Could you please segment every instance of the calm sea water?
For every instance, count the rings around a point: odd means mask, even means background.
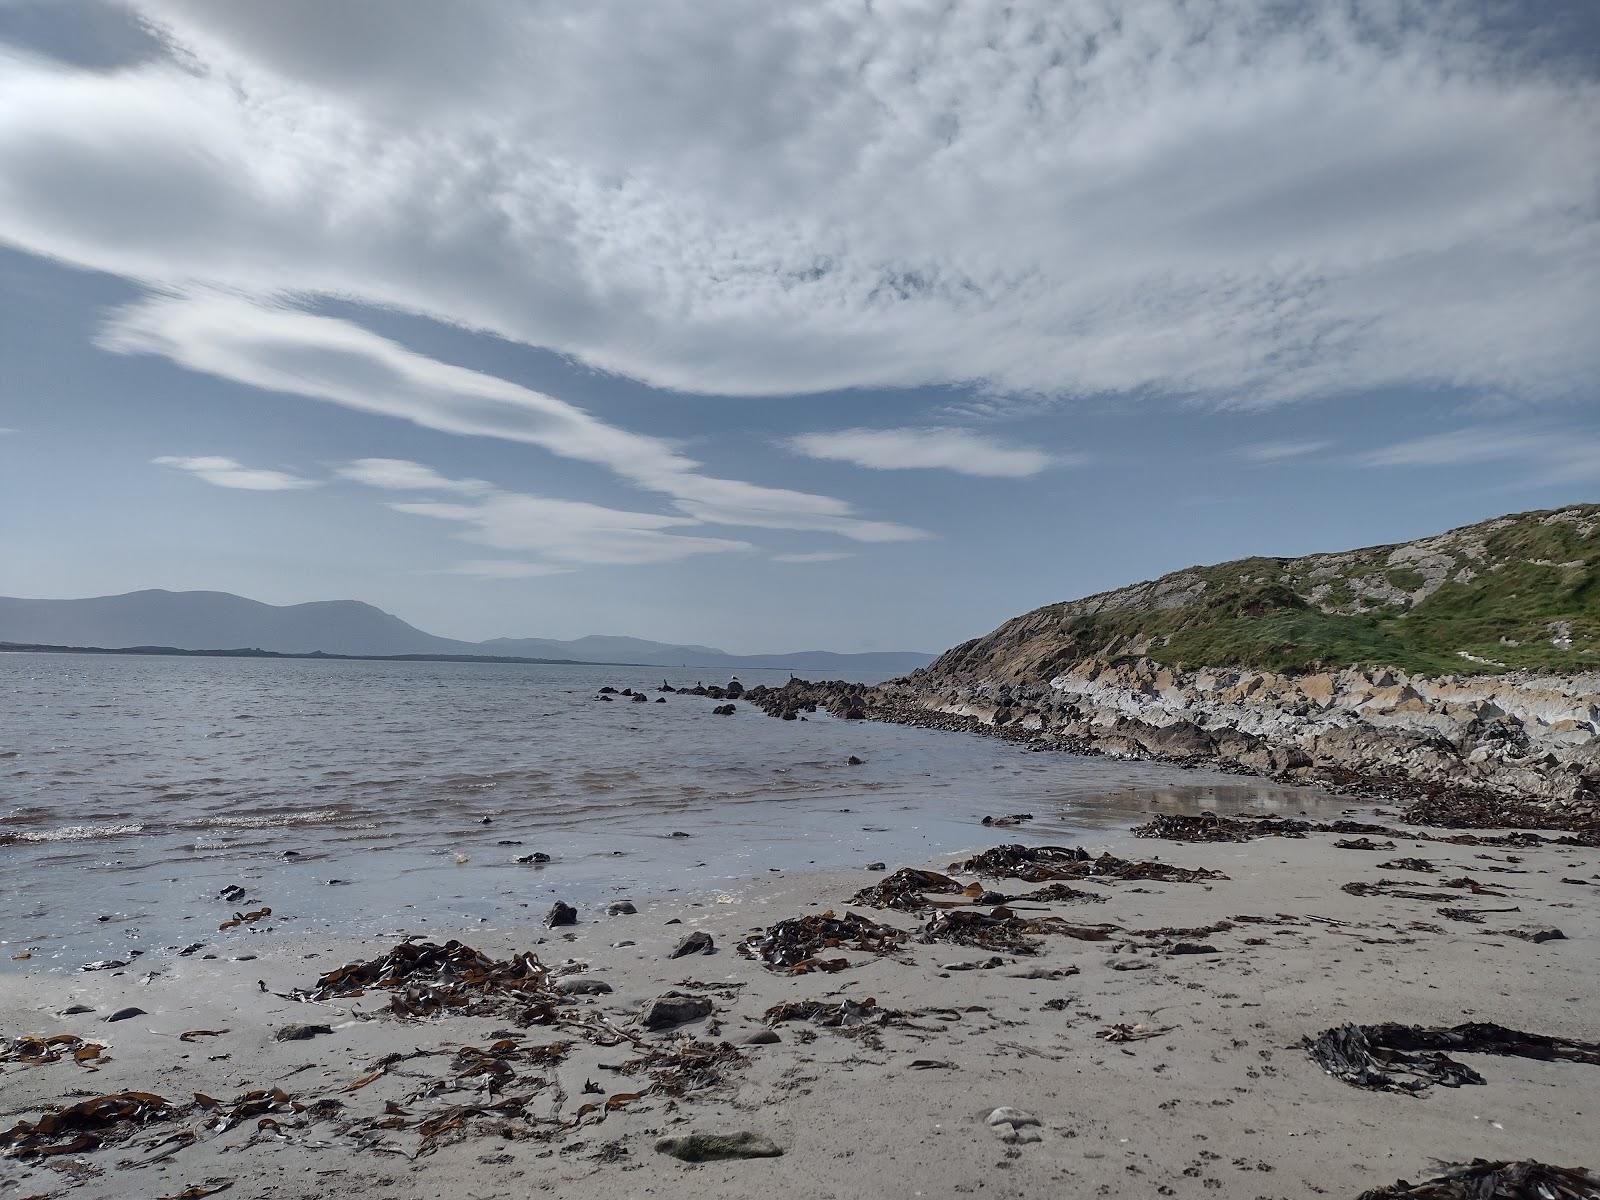
[[[600,685],[653,689],[664,678],[660,668],[0,654],[0,943],[66,969],[137,942],[155,956],[194,940],[227,884],[243,886],[282,921],[359,933],[415,932],[541,910],[556,896],[584,906],[623,896],[736,889],[779,870],[925,862],[997,839],[976,822],[987,813],[1034,812],[1038,821],[1007,839],[1083,839],[1153,809],[1240,808],[1327,812],[1338,805],[1304,790],[1174,768],[1028,751],[990,739],[815,716],[804,722],[777,722],[742,704],[734,717],[712,716],[713,701],[670,695],[664,704],[595,701]],[[747,672],[742,682],[783,682],[786,672]],[[691,686],[699,672],[667,670],[668,682]],[[536,850],[553,856],[547,867],[514,862]],[[0,954],[0,972],[19,968]]]

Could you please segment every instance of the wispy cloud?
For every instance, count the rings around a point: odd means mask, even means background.
[[[574,568],[545,563],[508,560],[468,560],[446,569],[444,573],[490,579],[512,580],[545,577],[571,573]]]
[[[844,560],[857,557],[849,552],[836,552],[823,551],[819,552],[807,552],[781,553],[772,555],[771,560],[775,562],[792,564],[823,563]]]
[[[600,465],[635,486],[667,496],[675,509],[698,522],[827,533],[871,544],[925,538],[922,529],[862,518],[848,502],[837,498],[710,476],[669,442],[618,428],[563,400],[492,375],[429,359],[353,323],[224,295],[176,294],[151,298],[119,310],[101,331],[100,346],[113,352],[160,354],[188,368],[263,389],[315,398],[452,434],[491,437],[534,445],[561,456]],[[389,488],[405,471],[359,459],[353,475]],[[476,481],[454,481],[453,491],[476,491]]]
[[[11,427],[0,427],[0,436],[17,433],[18,429]]]
[[[1501,426],[1476,426],[1398,442],[1366,452],[1357,460],[1373,467],[1436,467],[1495,462],[1523,462],[1538,472],[1528,483],[1562,483],[1600,479],[1600,438],[1579,431],[1533,430]]]
[[[1262,5],[1258,0],[1152,0],[1132,6],[1031,0],[984,6],[661,4],[642,22],[631,0],[548,7],[503,1],[456,5],[272,6],[169,0],[127,0],[171,51],[121,69],[93,70],[12,54],[0,68],[0,241],[158,289],[206,286],[257,296],[335,297],[503,335],[669,390],[776,396],[841,388],[982,383],[1001,393],[1194,397],[1248,406],[1416,383],[1540,397],[1570,394],[1600,367],[1592,325],[1600,267],[1600,81],[1511,45],[1473,2]]]
[[[645,513],[498,489],[483,480],[450,478],[423,463],[395,459],[359,459],[335,468],[339,476],[378,489],[442,493],[453,498],[387,502],[393,511],[458,524],[462,541],[535,558],[471,559],[448,568],[442,573],[501,579],[524,579],[569,573],[583,566],[612,566],[663,563],[700,555],[754,550],[749,542],[683,533],[702,524],[694,517]]]
[[[955,428],[910,428],[876,429],[855,428],[830,432],[809,433],[792,437],[787,444],[793,451],[814,458],[846,462],[873,469],[943,469],[974,476],[1022,478],[1032,476],[1052,466],[1084,461],[1081,455],[1054,455],[1035,449],[1009,445],[981,433]]]
[[[342,478],[371,487],[392,490],[455,492],[465,494],[480,494],[494,490],[492,484],[476,479],[451,479],[428,466],[407,460],[384,458],[362,458],[338,465],[334,472]]]
[[[1328,448],[1332,443],[1326,440],[1285,440],[1281,441],[1267,441],[1244,445],[1238,451],[1239,456],[1247,460],[1260,463],[1274,462],[1311,455]]]
[[[187,472],[208,483],[225,488],[260,491],[298,490],[318,486],[316,481],[278,470],[246,467],[232,458],[219,456],[160,456],[151,461],[156,464],[167,466]]]
[[[755,549],[748,542],[683,534],[675,531],[699,524],[693,519],[619,510],[582,502],[515,493],[498,492],[473,502],[422,501],[390,503],[395,511],[464,525],[461,537],[466,541],[508,552],[535,553],[554,565],[635,565],[667,562],[693,556]]]

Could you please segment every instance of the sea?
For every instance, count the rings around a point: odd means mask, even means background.
[[[538,919],[556,898],[586,910],[616,899],[686,894],[724,901],[784,873],[934,864],[1002,840],[1090,845],[1152,812],[1259,811],[1333,816],[1341,802],[1314,791],[1212,772],[1054,752],[1038,753],[998,739],[817,715],[785,723],[741,702],[732,716],[713,715],[716,701],[655,690],[728,681],[694,668],[0,653],[0,975],[25,968],[69,971],[138,946],[156,960],[206,940],[195,913],[228,916],[227,888],[274,910],[270,925],[357,935],[456,935],[479,924]],[[1034,819],[1000,831],[983,828],[982,817],[1024,813]],[[645,691],[649,702],[597,698],[606,686]],[[743,684],[784,683],[787,671],[748,671]]]

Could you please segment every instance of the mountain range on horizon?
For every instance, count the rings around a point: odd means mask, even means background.
[[[381,609],[362,601],[340,600],[274,605],[225,592],[148,589],[115,595],[72,599],[0,598],[0,644],[105,648],[162,647],[193,651],[260,650],[289,654],[316,653],[362,656],[465,655],[728,669],[775,667],[800,671],[890,675],[908,672],[931,662],[934,655],[907,651],[844,653],[817,650],[738,655],[707,646],[670,644],[626,636],[592,635],[570,640],[504,637],[474,642],[432,635]]]

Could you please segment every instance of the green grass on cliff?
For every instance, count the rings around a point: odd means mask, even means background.
[[[1422,585],[1423,573],[1409,566],[1386,567],[1390,547],[1355,553],[1342,577],[1316,577],[1327,590],[1318,603],[1311,602],[1307,560],[1251,559],[1198,570],[1207,583],[1197,603],[1170,610],[1134,610],[1079,617],[1062,605],[1057,647],[1048,660],[1063,664],[1075,656],[1098,654],[1137,638],[1152,638],[1148,657],[1186,667],[1227,666],[1296,671],[1355,665],[1391,665],[1411,672],[1468,674],[1514,669],[1569,672],[1600,669],[1600,539],[1569,524],[1545,525],[1537,512],[1516,518],[1511,526],[1487,536],[1488,554],[1476,575],[1459,582],[1459,572],[1417,604],[1401,599],[1373,603],[1359,611],[1327,611],[1352,607],[1362,578],[1382,577],[1394,588],[1413,592]],[[1570,650],[1552,641],[1563,622],[1570,631]]]

